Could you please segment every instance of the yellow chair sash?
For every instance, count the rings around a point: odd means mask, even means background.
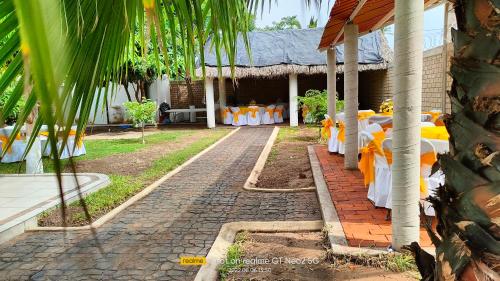
[[[283,109],[279,108],[276,108],[274,111],[276,112],[279,118],[282,118],[283,114]]]
[[[242,115],[246,115],[246,114],[249,110],[249,108],[247,107],[239,107],[240,111],[238,112]]]
[[[251,114],[251,117],[254,118],[258,117],[256,115],[256,113],[260,110],[257,108],[248,108],[248,112],[252,113]]]
[[[321,136],[325,139],[330,139],[331,135],[331,127],[333,127],[333,120],[329,117],[321,121],[323,127],[321,129]]]
[[[374,182],[375,178],[375,154],[383,155],[383,151],[381,147],[381,143],[385,138],[385,133],[383,131],[372,133],[374,138],[369,144],[361,149],[361,158],[359,164],[358,162],[358,167],[364,177],[364,184],[368,186],[369,184]]]
[[[222,116],[224,120],[225,119],[227,118],[229,113],[231,113],[230,109],[226,107],[222,112]]]
[[[435,123],[441,114],[441,112],[431,111],[427,111],[429,112],[423,112],[423,114],[428,114],[432,116],[432,122],[434,122]]]
[[[424,138],[430,139],[447,140],[449,139],[449,135],[446,129],[446,127],[442,126],[438,126],[434,127],[422,127],[421,130],[421,137]]]
[[[434,152],[431,152],[433,151],[422,154],[421,153],[420,161],[420,165],[421,167],[425,165],[428,166],[432,166],[437,160],[437,158]],[[426,185],[423,177],[421,175],[420,180],[420,192],[425,195],[427,194],[427,185]]]
[[[376,114],[374,113],[376,112],[370,111],[366,112],[358,112],[358,116],[357,119],[359,120],[363,120],[368,118]]]
[[[83,145],[83,139],[85,135],[85,133],[81,133],[80,137],[79,137],[77,142],[76,144],[78,148],[81,148]],[[76,138],[76,130],[70,130],[68,137],[69,136],[75,136]]]
[[[345,124],[341,121],[339,121],[339,126],[338,131],[337,140],[341,142],[345,142]]]
[[[265,111],[269,114],[270,118],[273,118],[273,116],[275,109],[271,108],[266,108]]]
[[[7,145],[9,141],[9,136],[4,135],[0,135],[0,139],[2,151],[3,152],[7,146]],[[8,155],[9,154],[12,153],[12,146],[10,146],[7,150]],[[20,134],[17,134],[15,140],[20,140],[22,139]]]

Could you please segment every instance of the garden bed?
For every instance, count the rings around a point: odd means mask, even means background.
[[[314,182],[308,154],[307,145],[318,143],[319,137],[319,129],[315,127],[310,127],[302,126],[298,128],[282,127],[279,132],[262,172],[259,177],[256,187],[261,188],[288,189],[314,187]]]
[[[251,233],[243,232],[238,234],[235,243],[228,249],[228,255],[224,264],[219,269],[221,280],[322,280],[373,280],[377,281],[386,280],[400,280],[407,281],[414,280],[418,277],[413,260],[409,256],[399,255],[392,255],[385,258],[372,258],[353,260],[349,258],[338,258],[328,253],[322,232],[274,233]],[[230,261],[246,261],[247,265]]]
[[[205,130],[179,130],[158,132],[147,136],[145,145],[142,144],[140,138],[132,139],[90,140],[85,141],[87,153],[85,156],[74,158],[77,172],[103,173],[109,175],[112,184],[84,198],[93,222],[152,183],[180,165],[218,140],[231,131],[227,129]],[[66,225],[71,226],[77,226],[89,224],[79,201],[68,204],[66,211]],[[40,226],[62,226],[61,208],[58,207],[42,214],[38,222]],[[15,173],[19,170],[23,172],[24,164],[0,164],[0,173]],[[50,159],[44,159],[44,167],[46,172],[53,172],[53,167]],[[68,161],[63,161],[65,172],[72,172]]]

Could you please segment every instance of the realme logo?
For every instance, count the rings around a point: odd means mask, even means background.
[[[206,263],[206,257],[198,257],[195,256],[191,257],[180,257],[180,264],[183,265],[205,265]]]

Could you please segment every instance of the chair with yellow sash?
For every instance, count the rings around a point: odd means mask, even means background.
[[[68,137],[65,148],[64,148],[60,157],[62,159],[67,159],[67,158],[80,156],[86,154],[86,150],[83,142],[84,134],[85,133],[82,133],[77,142],[77,126],[72,126],[70,131]],[[59,140],[58,145],[59,149],[63,142],[62,140]]]
[[[383,129],[380,125],[375,123],[368,126],[361,134],[362,137],[367,145],[361,149],[361,158],[358,166],[364,177],[364,182],[367,187],[368,185],[368,193],[367,197],[378,207],[383,207],[385,206],[388,194],[388,187],[384,184],[387,180],[377,180],[377,175],[381,174],[382,170],[386,176],[389,167],[382,148],[382,143],[385,139],[385,135]]]
[[[260,124],[261,117],[260,116],[259,107],[257,106],[249,106],[248,108],[247,117],[248,125],[255,126]]]
[[[385,130],[392,128],[393,120],[392,114],[385,114],[381,113],[383,114],[377,114],[369,117],[369,121],[368,119],[369,124],[377,123],[378,124]]]
[[[274,122],[277,123],[283,123],[284,106],[282,105],[277,105],[274,111]]]
[[[435,195],[435,193],[440,184],[444,184],[444,174],[441,172],[436,173],[435,175],[431,175],[432,166],[437,160],[435,150],[433,146],[428,140],[422,139],[421,142],[420,165],[420,194],[421,202],[424,206],[424,211],[426,215],[430,216],[434,216],[434,210],[430,204],[430,203],[424,200],[423,199],[429,196]],[[387,201],[386,208],[391,209],[392,207],[392,190],[390,190],[389,195]],[[392,159],[392,151],[390,156]]]
[[[339,154],[345,154],[345,114],[346,113],[342,112],[336,115],[336,119],[339,126],[335,128],[336,132],[336,142],[334,145],[334,147]]]
[[[230,107],[231,111],[233,114],[233,118],[232,125],[235,126],[242,126],[247,125],[247,118],[245,110],[239,107]]]
[[[8,126],[10,127],[0,128],[0,151],[1,163],[11,163],[23,161],[22,157],[26,149],[27,144],[24,137],[19,134],[15,137],[15,139],[9,148],[7,148],[8,141],[13,132],[14,126]]]
[[[223,107],[221,110],[221,115],[223,122],[223,124],[227,125],[231,125],[233,121],[233,115],[229,107]]]
[[[265,112],[262,117],[261,119],[261,123],[264,124],[274,124],[274,111],[276,107],[275,105],[270,105],[265,108]]]
[[[328,151],[333,153],[334,152],[338,152],[337,137],[338,131],[335,127],[331,118],[328,114],[324,114],[325,119],[320,122],[322,123],[321,134],[322,138],[327,140]]]

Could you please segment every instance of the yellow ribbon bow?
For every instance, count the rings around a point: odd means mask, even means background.
[[[78,148],[81,148],[83,145],[83,139],[85,135],[86,134],[82,132],[76,144]],[[70,130],[68,137],[69,136],[75,136],[76,139],[76,130]]]
[[[230,109],[226,107],[222,112],[222,115],[223,119],[226,119],[229,113],[231,113]]]
[[[7,146],[9,139],[9,137],[5,135],[0,135],[0,139],[2,151],[3,152]],[[10,154],[12,151],[12,146],[11,146],[7,149],[7,153]],[[17,134],[15,140],[21,140],[21,135],[19,134]]]
[[[437,160],[436,154],[432,151],[430,152],[428,152],[421,155],[420,160],[420,165],[421,167],[425,165],[427,166],[431,166],[432,167]],[[421,175],[420,180],[420,192],[423,194],[427,194],[427,185],[426,185],[423,177]]]
[[[255,118],[257,117],[256,114],[259,110],[258,108],[248,108],[248,112],[252,113],[251,114],[251,118]]]
[[[361,158],[359,164],[358,162],[358,167],[364,177],[364,183],[367,187],[371,183],[373,183],[375,179],[375,154],[383,155],[383,151],[381,147],[381,143],[385,138],[385,133],[383,131],[372,133],[374,138],[366,147],[361,148]]]
[[[321,129],[321,136],[325,139],[327,140],[330,139],[331,135],[331,127],[333,127],[333,120],[329,117],[321,121],[323,127]]]
[[[270,118],[273,118],[273,116],[275,109],[271,108],[266,108],[265,111],[269,114]]]
[[[283,109],[279,108],[276,108],[274,111],[276,112],[279,118],[282,118],[283,114]]]
[[[424,138],[431,139],[448,140],[449,138],[449,134],[447,131],[446,127],[442,126],[437,126],[435,127],[421,127],[421,137]]]
[[[345,124],[341,121],[339,121],[338,135],[337,136],[338,141],[343,142],[345,142]]]

